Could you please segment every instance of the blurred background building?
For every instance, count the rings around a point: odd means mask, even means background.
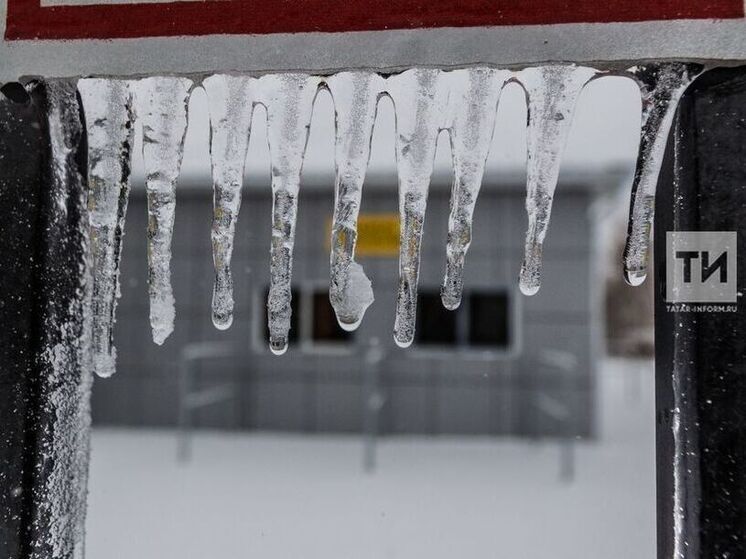
[[[148,320],[146,210],[138,133],[122,263],[122,292],[115,331],[119,367],[113,378],[96,380],[93,392],[94,425],[88,544],[91,557],[181,559],[193,557],[394,558],[508,557],[565,559],[651,557],[655,554],[653,367],[644,359],[652,347],[651,290],[623,286],[620,258],[639,132],[639,88],[627,79],[609,77],[589,83],[582,94],[567,147],[545,247],[542,289],[532,298],[519,294],[518,279],[525,233],[525,101],[516,83],[504,88],[482,193],[475,212],[473,241],[466,260],[463,306],[456,313],[443,309],[438,293],[444,270],[451,169],[447,138],[440,138],[425,225],[416,341],[410,349],[399,349],[392,340],[398,263],[398,205],[393,108],[388,98],[380,101],[369,171],[363,193],[358,259],[371,279],[376,299],[356,333],[340,331],[329,303],[329,224],[333,207],[334,109],[327,93],[321,93],[316,102],[300,192],[293,278],[293,325],[288,353],[278,358],[267,349],[265,298],[269,280],[270,212],[269,167],[263,109],[255,111],[233,261],[236,308],[232,328],[216,331],[209,316],[214,274],[209,242],[212,213],[208,118],[204,92],[193,92],[182,176],[178,191],[172,266],[177,315],[174,334],[160,347],[153,344]],[[191,462],[177,462],[178,424],[195,434]]]
[[[358,332],[348,334],[339,328],[328,300],[330,222],[333,206],[333,112],[329,97],[318,98],[301,189],[294,267],[293,322],[290,353],[278,359],[267,351],[265,301],[268,284],[271,202],[266,171],[268,162],[261,110],[256,111],[233,261],[236,308],[234,324],[226,333],[216,330],[209,319],[213,276],[210,248],[211,193],[207,152],[207,111],[200,90],[193,95],[183,174],[178,193],[172,276],[177,305],[176,331],[163,347],[153,346],[149,335],[146,260],[146,206],[137,159],[124,243],[122,291],[114,340],[119,348],[119,372],[112,380],[98,383],[94,392],[94,422],[103,425],[171,426],[177,422],[185,398],[179,363],[202,342],[222,341],[230,355],[196,360],[190,370],[190,390],[217,388],[216,405],[201,406],[190,418],[197,427],[283,430],[307,432],[356,432],[363,424],[365,372],[360,357],[372,338],[380,343],[383,359],[378,382],[385,401],[378,422],[383,433],[445,433],[590,436],[594,431],[594,380],[599,357],[605,353],[607,329],[615,334],[609,345],[645,345],[645,340],[616,342],[630,335],[617,309],[630,309],[639,292],[615,289],[628,303],[608,306],[614,325],[606,328],[604,283],[622,275],[607,273],[609,254],[616,255],[624,224],[604,218],[626,205],[624,189],[629,178],[618,149],[599,139],[605,129],[597,122],[571,137],[545,246],[542,290],[533,298],[520,295],[517,285],[525,232],[525,175],[517,164],[525,154],[522,91],[510,85],[503,94],[493,148],[476,212],[473,241],[467,260],[464,303],[457,312],[448,312],[440,303],[439,288],[443,273],[451,174],[446,140],[440,142],[425,225],[416,342],[410,350],[397,349],[392,340],[398,257],[398,205],[391,105],[383,101],[379,109],[369,173],[364,189],[358,257],[373,282],[376,299]],[[609,100],[583,93],[575,127],[594,116],[593,107]],[[625,80],[618,80],[614,91],[624,93]],[[608,221],[619,226],[610,238]]]
[[[267,189],[246,189],[237,235],[234,263],[235,320],[229,331],[217,331],[211,323],[209,306],[213,279],[209,234],[211,193],[186,181],[179,194],[172,275],[178,309],[175,333],[161,348],[150,342],[145,252],[147,211],[143,191],[134,191],[130,203],[122,269],[122,294],[115,337],[119,352],[118,375],[97,385],[94,395],[94,418],[99,425],[173,426],[179,417],[181,361],[202,342],[219,341],[232,344],[227,353],[196,361],[189,370],[193,390],[223,386],[230,398],[195,412],[194,426],[228,429],[259,429],[310,432],[357,432],[363,428],[365,375],[364,354],[371,340],[378,339],[382,356],[377,379],[384,400],[379,419],[381,432],[419,434],[590,435],[594,432],[595,376],[604,341],[598,212],[599,193],[613,191],[621,180],[616,174],[565,174],[553,212],[551,232],[546,243],[542,290],[533,298],[520,295],[516,280],[523,255],[525,187],[519,175],[487,176],[476,211],[473,242],[467,257],[464,303],[454,313],[443,308],[439,293],[444,267],[451,176],[437,175],[432,183],[425,229],[415,345],[403,351],[392,339],[398,272],[398,223],[396,185],[371,174],[363,196],[357,256],[373,283],[377,298],[359,330],[351,334],[340,329],[329,301],[329,236],[333,198],[331,184],[306,175],[301,193],[294,263],[293,321],[290,350],[283,357],[272,356],[267,347],[266,308],[272,200]]]

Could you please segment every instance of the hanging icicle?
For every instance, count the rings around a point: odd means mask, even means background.
[[[373,73],[353,72],[342,72],[328,79],[327,84],[333,97],[336,119],[335,160],[336,168],[335,191],[335,203],[331,235],[330,274],[330,301],[335,311],[340,327],[348,331],[354,330],[361,324],[365,311],[374,301],[372,286],[361,265],[354,260],[357,237],[357,225],[364,179],[369,161],[372,136],[378,101],[384,86],[383,78]]]
[[[401,347],[409,347],[414,339],[416,321],[417,287],[419,274],[421,245],[429,186],[432,174],[438,133],[443,128],[441,120],[446,114],[447,91],[442,88],[442,72],[432,69],[414,69],[388,79],[388,89],[393,99],[396,113],[396,149],[399,184],[400,237],[399,277],[394,334],[395,342]]]
[[[561,159],[570,129],[577,101],[584,86],[596,75],[597,71],[591,68],[568,65],[557,65],[525,69],[516,76],[526,93],[528,108],[527,156],[527,193],[526,206],[528,217],[528,228],[526,236],[524,260],[520,272],[520,289],[526,295],[536,294],[540,288],[543,245],[549,224],[554,193],[558,181]]]
[[[627,237],[623,257],[625,282],[636,287],[645,281],[647,275],[650,235],[654,214],[655,193],[669,134],[680,98],[691,82],[703,71],[703,66],[696,64],[672,63],[662,63],[633,68],[629,72],[636,80],[640,86],[642,98],[642,122],[639,153],[631,194],[630,213]]]
[[[371,283],[355,256],[362,189],[369,161],[378,100],[384,93],[391,96],[396,110],[396,153],[399,183],[400,239],[399,271],[394,338],[399,347],[408,347],[414,340],[422,235],[438,134],[449,132],[454,170],[441,300],[446,309],[457,309],[463,293],[465,257],[472,239],[472,220],[495,127],[497,108],[502,88],[512,77],[524,87],[528,106],[527,159],[527,199],[528,227],[519,284],[523,293],[531,296],[540,288],[543,245],[547,232],[562,156],[579,96],[587,83],[600,73],[592,68],[557,64],[514,72],[480,67],[449,71],[416,68],[386,78],[371,72],[344,72],[325,78],[295,73],[267,75],[260,78],[216,74],[203,81],[210,108],[214,204],[211,236],[215,271],[211,318],[218,329],[226,329],[233,323],[234,301],[231,264],[253,109],[259,103],[266,108],[272,175],[273,208],[268,319],[270,349],[277,354],[286,352],[291,319],[291,275],[300,178],[315,97],[324,81],[335,103],[335,203],[331,237],[329,298],[342,329],[356,330],[374,299]],[[114,372],[115,352],[111,339],[118,288],[118,270],[128,193],[134,112],[141,118],[149,216],[148,245],[150,316],[154,342],[161,344],[173,332],[175,313],[170,268],[176,189],[187,125],[187,106],[192,80],[174,77],[153,77],[134,82],[104,79],[83,79],[78,87],[85,107],[88,129],[92,259],[95,275],[93,309],[93,341],[97,372],[104,377]],[[640,149],[631,202],[628,237],[624,255],[625,279],[634,286],[644,281],[656,183],[677,103],[687,86],[704,70],[697,64],[664,63],[629,69],[629,74],[640,83],[643,102]]]
[[[241,204],[241,191],[254,103],[254,84],[256,80],[252,78],[226,75],[214,75],[202,82],[209,101],[211,132],[210,148],[214,193],[211,237],[215,275],[212,303],[212,318],[214,326],[222,330],[230,327],[233,321],[234,302],[231,263],[234,243],[235,227]]]
[[[99,79],[83,79],[78,82],[78,88],[82,101],[85,115],[88,149],[88,171],[90,234],[90,252],[93,271],[92,320],[92,349],[94,370],[100,377],[109,377],[115,372],[116,360],[116,351],[113,344],[113,331],[117,299],[120,295],[119,284],[119,267],[130,184],[130,161],[134,137],[132,95],[128,82],[121,80]]]
[[[292,262],[300,177],[309,131],[314,100],[320,83],[319,78],[302,74],[280,74],[264,76],[258,80],[258,99],[267,109],[267,128],[272,174],[273,215],[270,272],[270,287],[267,305],[268,310],[269,344],[272,352],[279,355],[287,351],[291,317],[291,286]]]
[[[143,134],[143,155],[146,178],[149,220],[148,227],[148,258],[149,274],[150,318],[154,342],[161,345],[172,332],[174,327],[175,309],[170,275],[171,248],[175,211],[175,192],[181,165],[187,124],[187,107],[192,81],[186,78],[166,77],[151,77],[138,82],[136,91],[137,115],[142,120]]]
[[[452,71],[447,74],[450,85],[449,104],[453,119],[450,129],[452,155],[454,170],[454,180],[452,188],[446,252],[447,256],[446,269],[441,292],[442,303],[447,309],[454,310],[460,306],[463,288],[463,273],[466,253],[471,243],[473,213],[481,186],[485,165],[493,135],[499,98],[504,85],[511,75],[510,71],[502,71],[485,68]]]

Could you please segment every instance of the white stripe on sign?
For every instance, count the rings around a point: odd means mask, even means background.
[[[79,6],[102,5],[142,4],[163,3],[169,3],[185,1],[196,2],[202,2],[207,0],[41,0],[40,5],[43,7],[66,6]]]

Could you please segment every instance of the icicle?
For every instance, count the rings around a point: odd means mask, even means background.
[[[335,156],[336,168],[335,191],[335,205],[331,237],[330,267],[331,271],[330,300],[340,325],[344,330],[355,330],[361,322],[365,312],[374,300],[372,286],[363,269],[354,259],[357,236],[357,223],[364,180],[370,156],[370,149],[378,99],[383,87],[383,80],[375,74],[342,72],[332,77],[327,82],[334,101],[336,117],[336,137]]]
[[[454,181],[451,194],[451,205],[447,246],[447,264],[441,292],[442,303],[447,309],[454,310],[460,305],[463,287],[463,273],[465,256],[471,242],[473,213],[481,185],[485,165],[493,134],[498,102],[503,85],[510,76],[510,71],[500,71],[484,68],[475,68],[466,70],[458,70],[447,74],[451,83],[449,103],[453,112],[453,121],[451,127],[451,144],[454,168]]]
[[[632,188],[628,232],[623,258],[625,279],[628,284],[636,286],[644,282],[647,273],[649,242],[654,213],[655,192],[669,134],[679,100],[688,86],[701,72],[703,67],[696,64],[672,63],[664,63],[634,68],[629,71],[640,84],[642,99],[642,124],[638,159]]]
[[[233,320],[234,301],[231,265],[235,228],[241,204],[241,192],[245,161],[248,146],[254,99],[254,78],[223,75],[214,75],[202,82],[209,100],[211,131],[210,151],[211,155],[214,193],[214,209],[211,235],[215,276],[212,303],[212,318],[214,326],[221,330],[229,328]]]
[[[271,351],[278,355],[283,354],[287,349],[291,315],[291,286],[292,260],[300,178],[314,102],[320,79],[302,74],[279,74],[264,76],[258,80],[259,100],[266,108],[268,139],[272,169],[273,216],[270,273],[271,279],[267,305],[270,339],[269,343]]]
[[[520,289],[526,295],[534,295],[540,289],[543,244],[549,223],[554,192],[558,181],[561,159],[569,132],[576,104],[581,91],[596,73],[594,69],[570,65],[558,65],[525,69],[516,77],[526,92],[528,107],[527,168],[527,194],[526,205],[528,216],[528,230],[526,235],[524,259],[520,273]]]
[[[174,300],[170,277],[171,244],[172,240],[175,208],[175,189],[181,166],[187,122],[187,105],[192,81],[186,78],[166,77],[152,77],[141,80],[136,86],[137,115],[142,119],[143,133],[143,152],[148,200],[148,246],[150,318],[154,342],[161,345],[173,330],[175,315]]]
[[[431,69],[413,69],[388,79],[389,91],[393,98],[396,112],[396,150],[399,180],[399,206],[401,226],[400,239],[399,281],[394,332],[395,342],[401,347],[408,347],[414,340],[416,317],[417,290],[420,262],[420,252],[429,185],[433,168],[438,133],[443,126],[441,121],[446,115],[447,91],[442,88],[442,72]]]
[[[113,345],[113,329],[115,318],[116,301],[119,296],[119,265],[129,191],[130,159],[134,133],[133,121],[132,96],[128,82],[119,80],[99,79],[84,79],[77,82],[85,113],[88,145],[88,171],[90,231],[90,247],[93,271],[92,326],[92,349],[94,370],[99,376],[108,377],[115,373],[116,351]]]

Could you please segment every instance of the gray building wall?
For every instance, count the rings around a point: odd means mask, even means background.
[[[392,340],[397,274],[397,258],[359,258],[374,285],[376,300],[354,338],[359,341],[379,337],[385,352],[380,381],[386,400],[380,416],[382,433],[442,433],[543,436],[560,434],[593,435],[594,426],[594,377],[601,323],[594,272],[596,235],[591,207],[596,190],[579,182],[560,184],[545,249],[543,284],[537,296],[523,297],[517,287],[526,223],[523,185],[485,185],[476,209],[473,242],[467,258],[466,290],[508,290],[511,314],[511,347],[505,351],[435,348],[414,344],[410,349],[398,349]],[[213,277],[210,247],[211,196],[208,189],[181,188],[178,194],[172,268],[177,310],[176,330],[161,348],[152,343],[149,329],[146,262],[146,207],[143,192],[136,189],[130,199],[122,264],[122,292],[114,338],[119,354],[117,375],[95,382],[93,402],[94,422],[102,425],[170,426],[176,423],[179,393],[178,358],[183,346],[192,342],[216,340],[233,342],[245,354],[238,358],[199,363],[196,370],[198,384],[232,383],[235,399],[198,411],[197,426],[233,429],[258,429],[315,432],[353,432],[361,430],[363,369],[357,344],[316,346],[306,341],[292,344],[286,356],[270,355],[264,337],[263,293],[268,284],[271,202],[268,189],[246,188],[233,257],[236,308],[233,326],[227,331],[216,331],[210,320],[210,307]],[[293,278],[301,292],[328,288],[329,265],[327,223],[334,202],[330,187],[301,186]],[[449,184],[436,180],[431,190],[425,228],[420,289],[438,291],[443,274],[448,212]],[[369,183],[361,204],[364,213],[396,212],[399,208],[394,184]]]

